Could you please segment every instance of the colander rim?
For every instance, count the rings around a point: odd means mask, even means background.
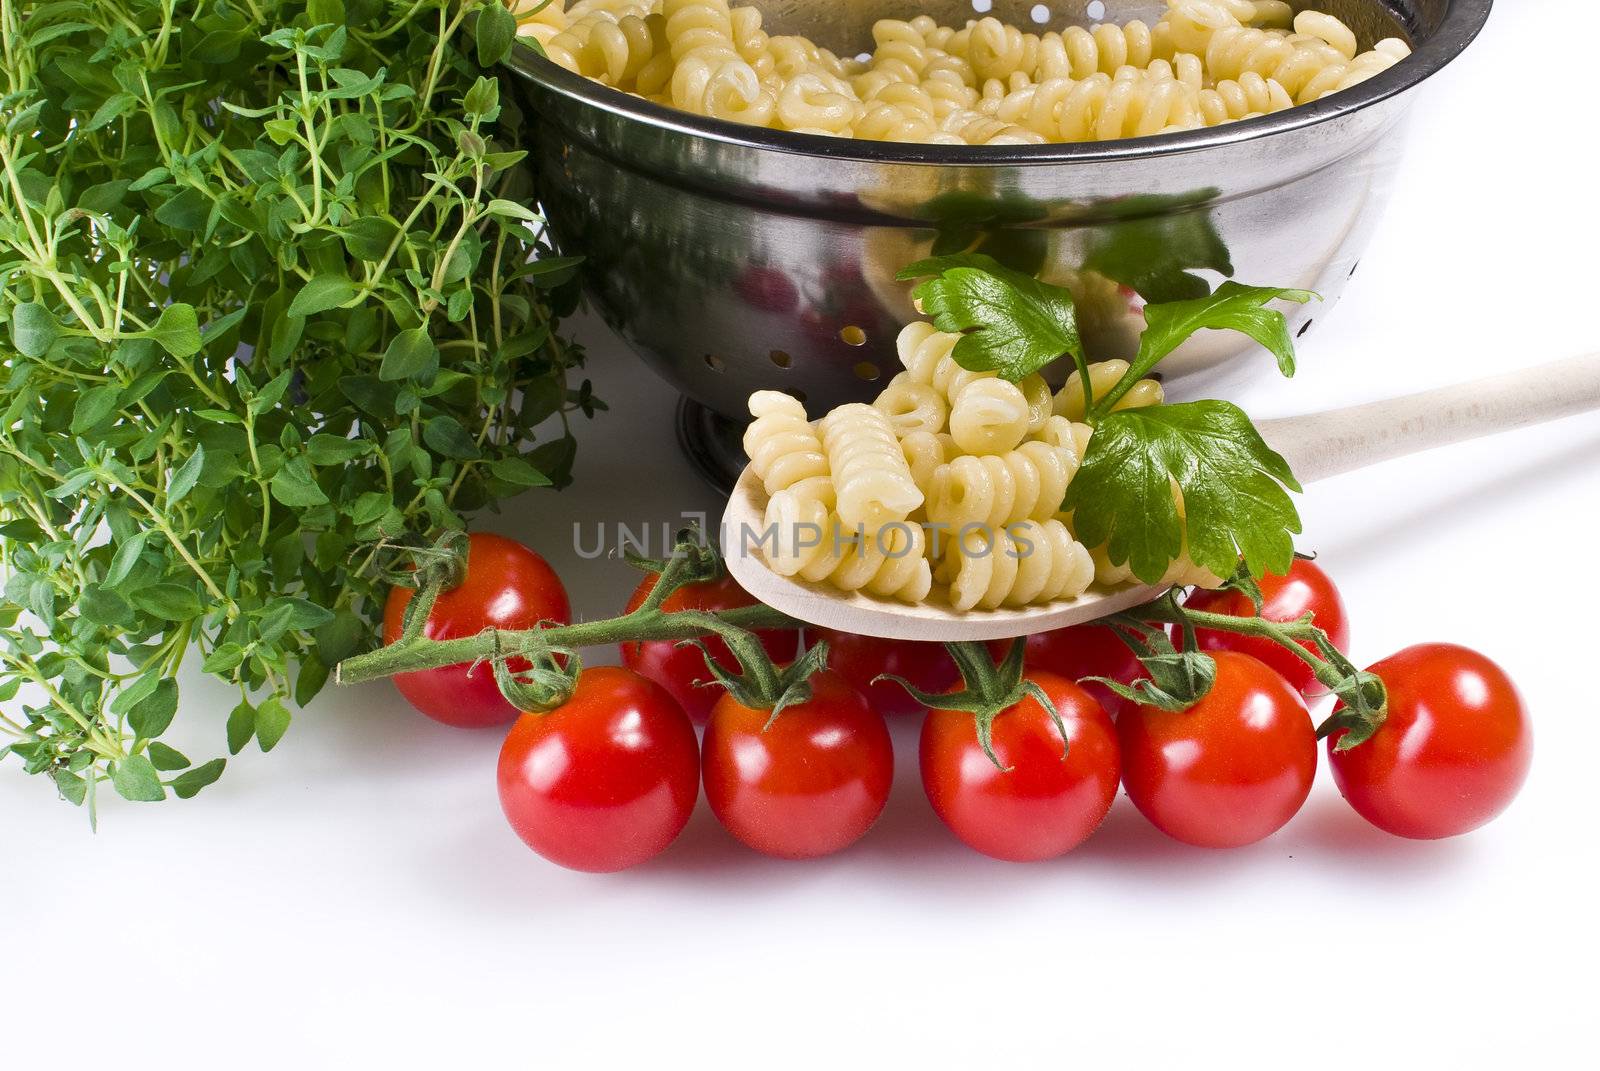
[[[1281,112],[1204,129],[1121,140],[1070,144],[953,146],[868,141],[761,128],[686,112],[619,91],[560,67],[518,37],[505,64],[515,72],[573,101],[653,128],[746,149],[812,157],[833,162],[884,163],[945,166],[1030,165],[1119,161],[1176,155],[1250,142],[1335,121],[1411,90],[1447,66],[1481,34],[1494,0],[1449,0],[1441,25],[1405,60],[1351,88]]]

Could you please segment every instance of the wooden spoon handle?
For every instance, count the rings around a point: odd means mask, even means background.
[[[1600,409],[1600,352],[1454,386],[1328,412],[1259,422],[1258,428],[1269,445],[1285,457],[1302,484],[1317,481],[1399,457],[1474,438]]]

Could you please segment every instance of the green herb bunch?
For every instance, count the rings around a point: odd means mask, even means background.
[[[91,807],[100,781],[132,801],[191,796],[223,772],[223,757],[196,764],[160,740],[177,711],[176,670],[189,652],[239,691],[224,737],[233,754],[253,739],[269,751],[340,660],[372,644],[387,546],[461,525],[461,513],[569,476],[573,450],[567,417],[599,404],[567,378],[583,354],[555,331],[577,302],[571,261],[555,257],[542,238],[530,165],[495,139],[521,121],[483,70],[509,50],[516,24],[503,7],[478,1],[278,0],[0,0],[0,468],[0,527],[7,599],[0,613],[0,729],[28,772],[48,775],[64,798]]]

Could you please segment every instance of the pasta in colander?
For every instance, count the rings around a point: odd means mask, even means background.
[[[716,0],[557,0],[535,11],[533,0],[510,0],[522,34],[538,42],[554,62],[589,78],[667,105],[734,122],[837,137],[926,144],[1020,145],[1098,141],[1150,136],[1247,119],[1318,100],[1381,73],[1410,54],[1409,45],[1397,38],[1384,39],[1365,51],[1351,27],[1330,13],[1295,9],[1281,0],[1168,0],[1161,19],[1032,32],[987,15],[959,27],[943,27],[927,16],[876,22],[870,56],[847,61],[804,37],[767,34],[759,10]]]

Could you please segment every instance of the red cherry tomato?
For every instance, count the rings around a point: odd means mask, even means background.
[[[726,693],[718,702],[705,731],[702,753],[702,770],[707,801],[722,824],[741,842],[767,855],[795,859],[823,856],[849,846],[866,833],[886,804],[892,779],[893,757],[891,740],[882,717],[872,710],[863,696],[831,670],[812,676],[812,699],[784,709],[767,729],[770,712],[747,708]]]
[[[1207,695],[1187,711],[1171,712],[1147,705],[1131,706],[1118,720],[1124,784],[1132,801],[1153,824],[1177,840],[1203,847],[1237,847],[1257,842],[1279,829],[1297,813],[1310,792],[1318,759],[1315,734],[1304,700],[1281,676],[1251,656],[1229,651],[1215,651],[1216,681]]]
[[[702,652],[693,645],[679,646],[676,640],[620,644],[624,665],[657,683],[669,692],[698,725],[705,722],[723,689],[714,683]],[[688,610],[718,611],[753,605],[757,602],[729,576],[725,575],[718,580],[681,587],[663,600],[662,608],[669,612]],[[775,663],[784,664],[794,660],[798,645],[798,630],[771,630],[758,633],[763,646]],[[733,673],[741,667],[723,641],[715,636],[704,641],[718,663]],[[653,590],[658,577],[652,573],[641,581],[627,603],[627,613],[637,609]]]
[[[992,724],[992,745],[1005,770],[996,767],[980,747],[974,717],[967,711],[930,710],[921,733],[920,760],[923,786],[936,813],[960,840],[979,851],[999,859],[1022,862],[1053,858],[1066,853],[1089,837],[1108,813],[1117,793],[1120,767],[1116,728],[1107,714],[1083,688],[1053,673],[1028,673],[1051,698],[1065,726],[1069,745],[1063,758],[1063,738],[1045,709],[1031,695],[1000,713]]]
[[[1263,601],[1261,616],[1274,622],[1292,622],[1311,612],[1315,624],[1326,632],[1339,651],[1348,653],[1350,645],[1350,625],[1342,597],[1328,574],[1313,562],[1297,558],[1285,576],[1266,575],[1260,582]],[[1197,629],[1197,640],[1202,651],[1234,650],[1249,654],[1276,670],[1305,696],[1324,694],[1309,665],[1288,650],[1268,639]],[[1184,604],[1195,610],[1241,617],[1256,616],[1252,601],[1241,592],[1196,590]],[[1315,643],[1304,641],[1302,645],[1315,653]]]
[[[1027,670],[1041,670],[1078,682],[1083,678],[1093,676],[1106,677],[1128,685],[1147,675],[1137,657],[1110,627],[1101,625],[1079,625],[1027,636],[1024,658]],[[1114,718],[1130,703],[1101,683],[1084,680],[1080,685]],[[993,657],[1004,658],[1012,641],[994,641],[990,646]]]
[[[818,627],[808,627],[808,634],[826,642],[829,650],[828,665],[865,696],[873,709],[886,716],[917,713],[924,709],[901,685],[892,681],[874,682],[877,677],[886,674],[904,678],[925,693],[945,692],[960,680],[959,672],[943,645],[938,643],[891,640],[855,635]]]
[[[424,625],[424,636],[438,641],[474,636],[488,628],[523,631],[544,622],[571,623],[569,599],[557,575],[541,556],[516,541],[481,531],[470,536],[466,575],[460,586],[440,594]],[[419,712],[445,724],[469,729],[506,724],[520,713],[502,696],[490,669],[463,664],[399,674],[393,679],[402,694]],[[414,593],[407,587],[392,587],[385,604],[383,642],[394,643],[401,637],[404,612]]]
[[[604,666],[583,670],[570,700],[546,714],[523,714],[510,731],[500,753],[497,775],[500,803],[515,832],[538,854],[567,868],[592,872],[614,872],[648,861],[669,846],[687,823],[698,795],[698,749],[693,727],[672,698],[657,685],[623,668]]]
[[[1336,785],[1359,814],[1378,827],[1401,837],[1432,840],[1466,833],[1492,820],[1510,804],[1526,778],[1532,758],[1532,735],[1526,711],[1514,684],[1499,666],[1475,651],[1448,643],[1411,646],[1369,668],[1387,685],[1388,718],[1370,739],[1344,752],[1333,750],[1342,732],[1329,736],[1329,757]]]

